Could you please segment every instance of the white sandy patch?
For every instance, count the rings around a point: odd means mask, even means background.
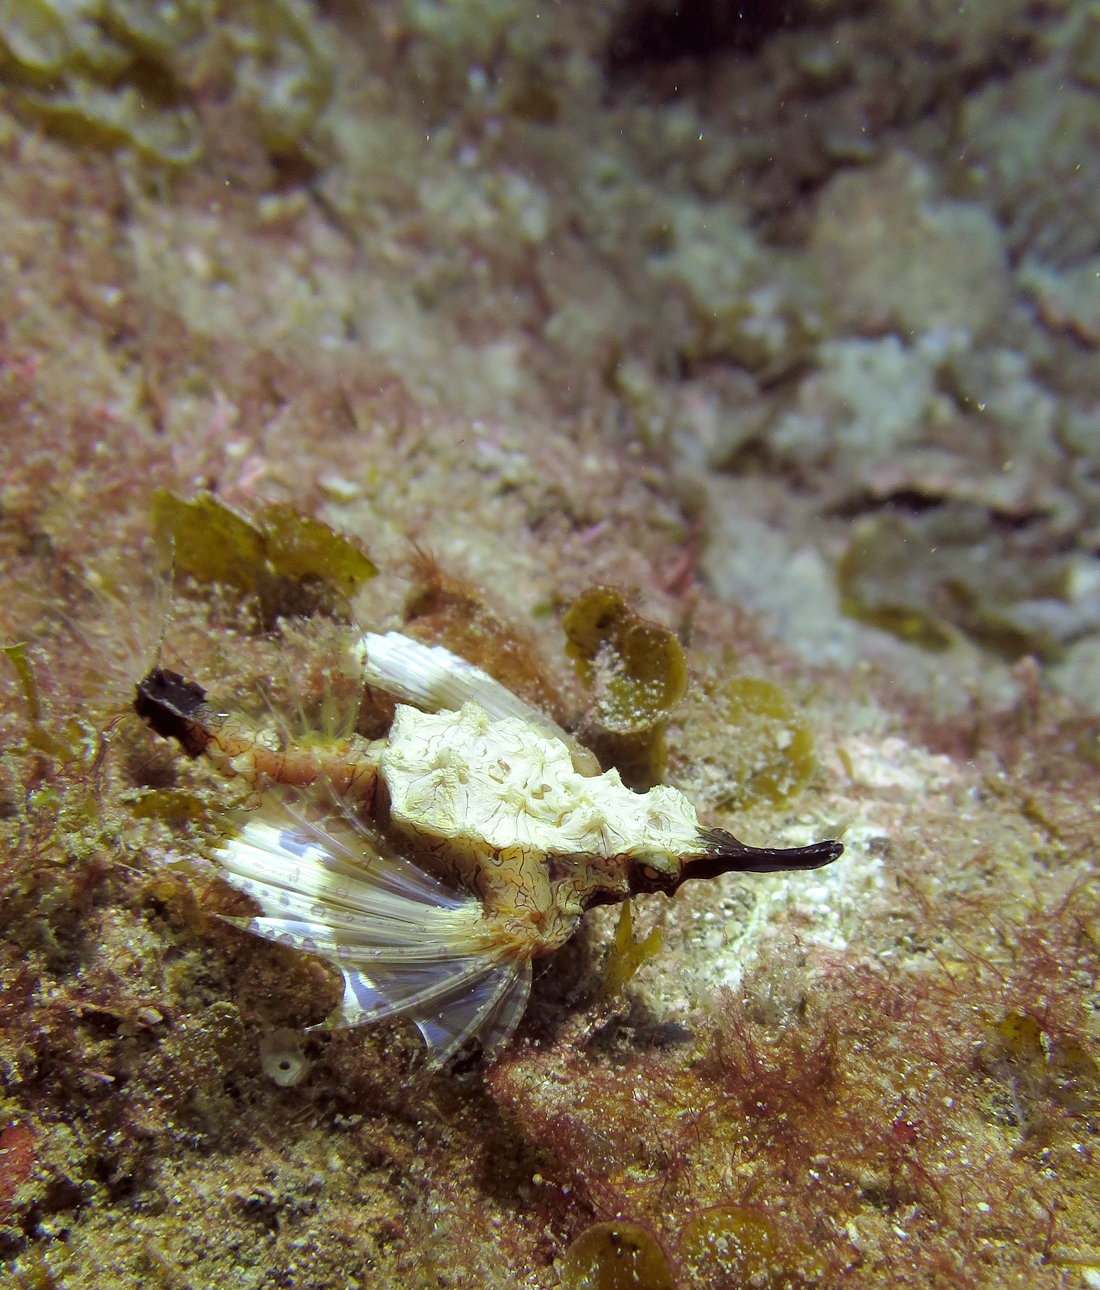
[[[685,1014],[711,1004],[721,990],[737,991],[745,977],[782,939],[786,945],[794,934],[801,945],[844,951],[861,925],[875,917],[890,878],[883,856],[891,840],[899,839],[909,816],[909,802],[949,791],[959,778],[959,768],[948,757],[932,755],[896,736],[853,738],[843,744],[855,775],[850,780],[837,761],[835,778],[841,787],[816,812],[785,821],[765,840],[769,846],[799,846],[830,837],[841,837],[846,850],[838,861],[820,870],[760,876],[732,876],[692,887],[665,912],[666,949],[642,977],[661,1015]],[[766,842],[755,832],[753,843]]]
[[[859,737],[844,741],[839,747],[839,752],[845,755],[848,765],[844,767],[857,786],[875,789],[900,789],[906,796],[945,791],[957,777],[956,766],[948,756],[934,755],[913,746],[900,737],[891,736],[881,740]]]

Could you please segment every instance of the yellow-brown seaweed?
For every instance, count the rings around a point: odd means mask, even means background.
[[[581,734],[604,763],[615,765],[633,787],[643,788],[661,780],[666,756],[664,733],[669,714],[686,692],[689,673],[683,647],[672,631],[640,618],[617,589],[597,585],[576,599],[562,618],[567,651],[581,680],[590,687],[594,699]]]

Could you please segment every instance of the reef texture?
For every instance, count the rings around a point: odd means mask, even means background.
[[[402,0],[157,5],[143,0],[14,0],[0,7],[0,1278],[24,1287],[580,1287],[631,1263],[643,1285],[707,1286],[1100,1286],[1100,902],[1095,851],[1100,698],[1100,9],[1088,3],[795,0],[787,4]],[[768,846],[844,836],[845,857],[820,873],[723,879],[587,915],[581,934],[541,966],[515,1046],[496,1064],[428,1074],[411,1025],[305,1036],[339,1001],[340,982],[322,962],[247,938],[217,915],[247,912],[203,857],[243,789],[151,734],[129,704],[157,649],[223,708],[331,729],[348,710],[348,622],[445,644],[484,666],[613,761],[630,735],[639,781],[660,775],[692,798],[705,822]],[[229,575],[182,548],[168,608],[154,541],[204,489],[243,517],[224,531],[259,552]],[[569,633],[592,585],[618,590],[616,627],[587,653]],[[663,643],[664,678],[627,722],[637,624]],[[344,581],[326,585],[306,552],[337,550],[323,524],[356,540]],[[359,729],[372,734],[393,714],[363,706]]]

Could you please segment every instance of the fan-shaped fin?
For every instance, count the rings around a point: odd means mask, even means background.
[[[479,1035],[486,1059],[491,1060],[509,1043],[524,1013],[530,993],[532,977],[531,961],[527,960],[517,965],[518,970],[513,982],[501,996],[491,1015],[482,1026]]]
[[[324,1026],[346,1027],[408,1015],[424,1035],[431,1065],[441,1064],[469,1039],[481,1033],[486,1054],[496,1054],[516,1028],[529,992],[530,967],[501,936],[475,897],[450,887],[406,858],[391,853],[339,803],[323,802],[319,789],[300,794],[271,793],[215,855],[229,883],[259,902],[260,916],[226,920],[258,936],[332,960],[343,972],[345,991],[340,1005]],[[324,813],[320,819],[309,818],[318,805]]]
[[[481,938],[465,937],[466,928],[443,927],[430,930],[428,935],[421,935],[409,925],[379,928],[373,924],[349,933],[340,927],[318,922],[305,922],[263,916],[255,918],[228,918],[223,921],[275,943],[332,959],[342,967],[364,967],[379,963],[400,964],[420,964],[455,958],[457,942],[461,941],[467,954],[487,953],[492,957],[488,932]]]
[[[367,685],[382,689],[413,706],[431,712],[460,709],[466,702],[475,701],[493,718],[510,716],[534,721],[545,727],[559,728],[548,717],[534,709],[483,670],[441,646],[430,646],[398,632],[391,631],[383,635],[368,632],[359,643],[363,658],[364,680]]]
[[[267,793],[259,810],[247,816],[239,833],[218,854],[219,863],[231,873],[284,885],[300,891],[307,882],[326,892],[329,899],[357,901],[368,890],[439,905],[449,902],[456,908],[469,898],[448,889],[441,881],[404,857],[380,850],[375,839],[341,810],[320,822],[313,821],[291,803],[299,796],[288,790],[281,794]]]
[[[416,964],[381,964],[366,971],[344,969],[345,995],[332,1024],[340,1026],[356,1025],[393,1016],[429,1013],[446,1002],[479,998],[484,983],[502,966],[480,958]]]
[[[410,1014],[428,1046],[430,1063],[442,1065],[470,1039],[476,1036],[480,1038],[486,1059],[491,1060],[510,1039],[523,1012],[530,989],[531,971],[530,961],[516,962],[499,963],[473,988],[459,995],[445,999],[437,1011],[425,1015],[418,1011]]]

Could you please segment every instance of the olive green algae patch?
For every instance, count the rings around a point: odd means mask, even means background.
[[[827,1270],[825,1263],[808,1245],[784,1235],[779,1225],[764,1212],[741,1206],[719,1206],[695,1215],[682,1231],[679,1249],[681,1267],[692,1285],[704,1290],[719,1290],[731,1286],[751,1286],[759,1290],[791,1290],[795,1287],[815,1284],[823,1278]]]
[[[634,976],[640,967],[659,953],[664,943],[663,930],[655,925],[641,941],[634,940],[632,912],[630,899],[622,903],[616,927],[613,944],[604,967],[600,991],[606,998],[613,998],[619,995]]]
[[[581,731],[582,741],[591,745],[603,763],[617,767],[630,787],[646,788],[662,779],[666,760],[665,733],[668,717],[687,691],[688,669],[684,649],[672,631],[640,618],[617,589],[596,585],[577,598],[564,615],[562,624],[566,639],[566,652],[573,660],[578,678],[591,688],[592,702]]]
[[[229,587],[257,601],[263,626],[271,626],[279,616],[308,616],[319,611],[346,615],[349,600],[378,570],[355,539],[339,534],[323,522],[300,515],[289,506],[271,505],[260,511],[253,523],[205,493],[187,502],[165,488],[154,492],[152,512],[153,532],[159,546],[169,554],[176,570],[202,583]]]
[[[565,1290],[674,1290],[675,1283],[667,1257],[652,1232],[636,1223],[618,1221],[596,1224],[584,1231],[567,1250],[562,1265],[562,1285]]]
[[[65,732],[70,738],[60,738],[48,728],[44,720],[44,712],[33,667],[27,656],[27,647],[24,641],[0,647],[0,651],[8,660],[15,672],[26,707],[29,727],[27,738],[27,746],[65,763],[78,755],[78,749],[83,731],[72,721],[67,722]]]
[[[703,750],[692,759],[707,766],[708,773],[702,782],[692,784],[692,793],[713,809],[743,811],[754,807],[781,808],[794,800],[809,784],[817,768],[815,740],[809,723],[799,714],[793,697],[773,681],[751,676],[705,676],[691,692],[679,718],[680,734],[676,741],[678,765],[685,747]]]
[[[750,677],[736,677],[711,695],[720,719],[731,727],[736,734],[730,745],[733,779],[736,784],[722,804],[726,809],[760,803],[778,807],[793,799],[809,782],[816,767],[815,745],[810,727],[799,718],[792,703],[780,687],[768,681]]]

